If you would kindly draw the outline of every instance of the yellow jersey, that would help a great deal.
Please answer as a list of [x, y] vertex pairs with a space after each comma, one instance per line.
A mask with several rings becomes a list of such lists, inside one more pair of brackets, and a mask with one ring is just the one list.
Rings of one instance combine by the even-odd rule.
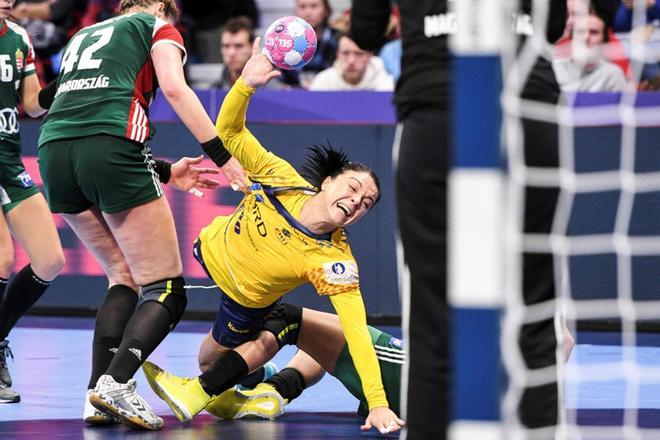
[[205, 264], [213, 279], [226, 294], [241, 305], [251, 308], [263, 308], [273, 303], [288, 292], [305, 283], [311, 283], [319, 294], [328, 296], [337, 313], [370, 409], [388, 406], [381, 378], [380, 369], [367, 326], [365, 309], [359, 286], [358, 266], [353, 256], [344, 229], [340, 228], [327, 235], [318, 235], [306, 229], [298, 220], [303, 204], [318, 191], [288, 163], [265, 149], [245, 126], [246, 111], [251, 96], [255, 90], [248, 87], [240, 77], [224, 99], [216, 124], [218, 134], [228, 151], [240, 162], [252, 183], [250, 194], [246, 195], [232, 215], [217, 217], [200, 232], [201, 249]]

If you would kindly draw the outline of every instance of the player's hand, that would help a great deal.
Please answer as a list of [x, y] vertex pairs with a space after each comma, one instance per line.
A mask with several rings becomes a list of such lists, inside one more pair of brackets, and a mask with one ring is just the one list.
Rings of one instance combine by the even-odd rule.
[[171, 165], [171, 175], [168, 183], [178, 189], [190, 192], [202, 198], [204, 194], [201, 190], [214, 189], [219, 186], [219, 182], [206, 176], [208, 174], [219, 174], [219, 170], [214, 168], [198, 167], [195, 166], [203, 161], [203, 155], [194, 158], [188, 157], [184, 157]]
[[250, 58], [244, 67], [241, 75], [246, 85], [256, 88], [265, 84], [270, 80], [281, 75], [281, 72], [274, 70], [273, 66], [265, 55], [261, 53], [260, 46], [261, 37], [257, 37], [253, 43], [252, 54]]
[[250, 192], [247, 183], [247, 179], [243, 168], [238, 161], [238, 160], [233, 157], [220, 168], [220, 169], [234, 191], [240, 191], [246, 193], [246, 194]]
[[395, 413], [390, 409], [386, 407], [379, 407], [371, 410], [364, 423], [360, 428], [363, 431], [367, 431], [373, 428], [377, 429], [383, 435], [398, 431], [405, 425], [404, 421], [397, 417]]

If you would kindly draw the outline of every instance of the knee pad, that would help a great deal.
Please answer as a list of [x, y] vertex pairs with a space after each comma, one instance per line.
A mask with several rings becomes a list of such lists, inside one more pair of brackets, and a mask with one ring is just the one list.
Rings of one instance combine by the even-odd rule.
[[286, 345], [296, 345], [300, 329], [302, 317], [302, 307], [290, 304], [277, 304], [271, 311], [264, 322], [263, 329], [270, 332], [275, 336], [280, 348]]
[[142, 286], [141, 291], [141, 303], [152, 301], [160, 303], [170, 312], [171, 324], [170, 328], [173, 329], [180, 320], [185, 310], [187, 303], [186, 291], [184, 287], [185, 282], [182, 276], [174, 278], [162, 280]]

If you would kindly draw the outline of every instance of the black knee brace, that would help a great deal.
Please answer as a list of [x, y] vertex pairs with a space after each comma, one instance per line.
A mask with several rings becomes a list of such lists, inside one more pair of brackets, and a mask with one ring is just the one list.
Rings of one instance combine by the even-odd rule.
[[170, 328], [173, 329], [177, 324], [183, 315], [187, 304], [186, 292], [184, 287], [185, 281], [183, 277], [162, 280], [142, 286], [141, 291], [141, 303], [152, 301], [160, 303], [169, 311], [171, 320]]
[[296, 345], [300, 329], [302, 317], [302, 307], [290, 304], [278, 304], [271, 310], [264, 323], [263, 329], [269, 331], [275, 336], [280, 348], [286, 345]]

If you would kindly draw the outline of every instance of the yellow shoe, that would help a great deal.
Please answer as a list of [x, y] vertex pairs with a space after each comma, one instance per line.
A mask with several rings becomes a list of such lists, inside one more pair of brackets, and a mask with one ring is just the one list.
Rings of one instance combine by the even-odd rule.
[[179, 420], [185, 422], [189, 421], [205, 407], [211, 398], [203, 389], [198, 378], [185, 378], [176, 376], [162, 369], [153, 363], [146, 361], [143, 365], [143, 370], [148, 381], [154, 392], [161, 398], [165, 400]]
[[235, 388], [230, 389], [213, 398], [207, 405], [205, 409], [210, 413], [218, 417], [226, 419], [238, 419], [247, 416], [253, 416], [261, 418], [273, 420], [283, 414], [286, 401], [271, 385], [264, 383], [260, 383], [254, 389], [248, 390], [239, 390]]

